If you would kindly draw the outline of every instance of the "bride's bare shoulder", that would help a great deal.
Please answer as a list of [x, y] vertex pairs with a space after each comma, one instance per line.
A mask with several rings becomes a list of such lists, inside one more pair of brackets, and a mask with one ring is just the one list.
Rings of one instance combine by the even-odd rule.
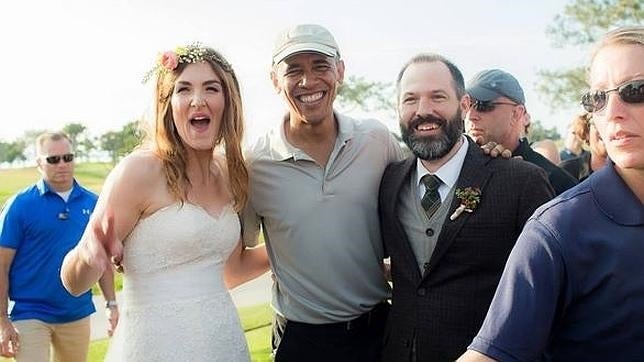
[[137, 181], [146, 182], [157, 179], [163, 175], [163, 162], [154, 152], [147, 150], [137, 150], [122, 159], [117, 166], [114, 171], [120, 174], [131, 181]]

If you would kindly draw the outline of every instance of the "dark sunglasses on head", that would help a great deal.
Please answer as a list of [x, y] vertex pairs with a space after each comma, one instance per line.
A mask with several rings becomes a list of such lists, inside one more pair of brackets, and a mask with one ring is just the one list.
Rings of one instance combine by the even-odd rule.
[[583, 95], [582, 98], [581, 103], [586, 111], [591, 112], [597, 112], [603, 110], [607, 104], [609, 93], [616, 92], [624, 103], [634, 104], [643, 103], [644, 101], [644, 79], [639, 80], [635, 80], [627, 82], [615, 88], [607, 90], [599, 90], [591, 91]]
[[74, 159], [74, 154], [69, 153], [71, 154], [57, 155], [49, 156], [45, 158], [46, 162], [49, 164], [58, 164], [61, 160], [61, 159], [66, 163], [72, 162]]
[[503, 102], [483, 101], [472, 98], [472, 101], [470, 106], [477, 111], [485, 113], [485, 112], [489, 112], [493, 111], [496, 107], [498, 105], [510, 105], [515, 106], [519, 105], [515, 103]]

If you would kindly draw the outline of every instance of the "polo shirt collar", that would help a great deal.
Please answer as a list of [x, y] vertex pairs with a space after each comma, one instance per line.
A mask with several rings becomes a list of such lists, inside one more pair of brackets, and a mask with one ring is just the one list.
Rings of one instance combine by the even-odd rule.
[[[56, 193], [55, 191], [51, 189], [49, 185], [41, 178], [36, 184], [36, 186], [38, 190], [40, 196], [43, 196], [46, 192]], [[75, 179], [73, 181], [72, 187], [72, 191], [70, 194], [70, 198], [75, 194], [77, 189], [78, 189], [78, 185]]]
[[[270, 146], [274, 159], [282, 161], [293, 158], [295, 160], [301, 159], [312, 160], [306, 153], [290, 144], [287, 139], [285, 134], [284, 123], [288, 121], [289, 116], [287, 113], [282, 119], [278, 126], [270, 131], [268, 135]], [[350, 139], [354, 137], [355, 130], [355, 126], [351, 119], [336, 112], [334, 112], [334, 117], [338, 124], [338, 132], [336, 140], [336, 147], [339, 143], [340, 146], [346, 144]]]
[[338, 134], [337, 139], [343, 144], [347, 143], [350, 139], [354, 137], [355, 125], [349, 118], [343, 115], [334, 112], [334, 116], [338, 123]]
[[593, 196], [599, 208], [603, 213], [617, 224], [631, 226], [644, 225], [644, 207], [635, 194], [630, 189], [616, 171], [612, 161], [608, 160], [605, 166], [591, 175], [589, 181]]

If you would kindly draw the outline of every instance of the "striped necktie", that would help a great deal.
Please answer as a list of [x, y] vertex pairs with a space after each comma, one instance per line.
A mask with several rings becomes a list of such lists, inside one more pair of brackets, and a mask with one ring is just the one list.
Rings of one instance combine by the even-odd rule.
[[442, 181], [435, 175], [427, 174], [421, 178], [421, 182], [425, 185], [426, 190], [424, 195], [421, 200], [421, 204], [427, 215], [430, 219], [440, 206], [441, 202], [440, 196], [438, 192], [438, 189]]

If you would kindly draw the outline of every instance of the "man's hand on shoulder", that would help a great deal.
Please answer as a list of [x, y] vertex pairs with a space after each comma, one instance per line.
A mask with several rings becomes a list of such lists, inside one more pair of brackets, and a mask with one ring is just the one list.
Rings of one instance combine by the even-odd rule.
[[[481, 137], [476, 137], [475, 141], [481, 148], [484, 152], [486, 154], [493, 158], [496, 158], [500, 156], [505, 159], [512, 158], [512, 152], [510, 149], [506, 148], [501, 144], [491, 141], [484, 144], [484, 139]], [[522, 156], [517, 156], [513, 157], [522, 159]]]

